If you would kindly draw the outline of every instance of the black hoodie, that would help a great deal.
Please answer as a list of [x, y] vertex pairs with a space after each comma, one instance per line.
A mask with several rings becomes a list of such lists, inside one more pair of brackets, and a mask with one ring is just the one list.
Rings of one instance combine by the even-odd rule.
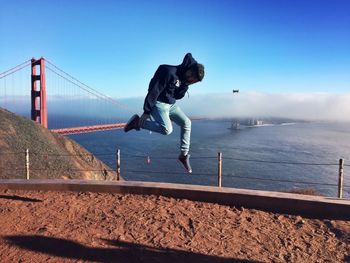
[[145, 99], [144, 106], [144, 113], [149, 114], [152, 110], [157, 101], [164, 102], [164, 103], [173, 104], [179, 99], [183, 98], [188, 89], [188, 85], [185, 85], [184, 74], [190, 66], [198, 62], [192, 57], [191, 53], [187, 53], [184, 58], [182, 63], [178, 66], [166, 65], [160, 65], [154, 75], [150, 82], [147, 95]]

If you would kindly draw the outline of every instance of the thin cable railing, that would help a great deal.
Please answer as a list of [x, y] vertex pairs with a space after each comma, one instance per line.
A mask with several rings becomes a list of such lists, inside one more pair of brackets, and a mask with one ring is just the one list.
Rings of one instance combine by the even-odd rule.
[[316, 163], [300, 162], [296, 162], [278, 161], [261, 160], [251, 159], [245, 159], [230, 157], [225, 157], [225, 159], [233, 160], [237, 161], [252, 162], [264, 163], [279, 164], [298, 165], [302, 165], [321, 166], [335, 166], [339, 164], [333, 163]]
[[[35, 155], [52, 156], [115, 156], [116, 153], [109, 152], [109, 153], [76, 153], [63, 154], [53, 153], [47, 153], [31, 152], [31, 153]], [[0, 154], [1, 156], [1, 152]]]
[[[117, 150], [116, 152], [101, 152], [93, 154], [91, 153], [69, 153], [65, 154], [59, 153], [31, 152], [31, 155], [34, 160], [39, 156], [47, 162], [44, 166], [39, 166], [33, 165], [33, 160], [31, 163], [31, 167], [29, 167], [29, 161], [26, 165], [22, 164], [19, 168], [18, 162], [15, 167], [10, 167], [2, 165], [1, 164], [0, 171], [20, 171], [29, 173], [29, 170], [33, 172], [46, 171], [67, 173], [80, 172], [100, 172], [104, 173], [113, 172], [120, 173], [120, 159], [126, 160], [135, 159], [146, 159], [148, 164], [149, 164], [151, 160], [167, 160], [174, 159], [174, 156], [153, 156], [138, 154], [123, 154], [123, 159]], [[338, 195], [342, 196], [342, 189], [350, 189], [350, 185], [343, 184], [343, 169], [350, 166], [350, 165], [342, 163], [342, 167], [339, 166], [339, 176], [341, 176], [341, 182], [339, 178], [338, 184], [334, 183], [304, 181], [295, 179], [295, 180], [272, 178], [234, 175], [220, 172], [217, 176], [227, 178], [275, 182], [284, 183], [288, 183], [309, 185], [334, 187], [338, 186], [339, 191]], [[56, 168], [57, 164], [62, 162], [62, 158], [77, 157], [90, 158], [94, 160], [95, 156], [115, 156], [115, 164], [109, 161], [104, 163], [108, 166], [97, 169], [95, 167], [87, 168], [79, 168], [63, 167], [59, 169]], [[294, 162], [256, 159], [249, 159], [237, 158], [229, 156], [221, 159], [243, 162], [270, 163], [271, 164], [296, 165], [323, 166], [335, 166], [341, 164], [331, 163]], [[175, 174], [182, 174], [184, 173], [173, 171], [148, 170], [123, 168], [122, 171], [126, 173], [143, 174], [164, 174], [168, 173]], [[14, 151], [16, 152], [0, 152], [0, 156], [9, 155], [18, 155], [25, 156], [26, 152]], [[219, 157], [209, 156], [199, 156], [190, 159], [202, 160], [209, 159], [216, 159]], [[215, 176], [215, 173], [200, 173], [194, 173], [191, 175], [211, 176]], [[117, 167], [114, 169], [109, 167], [115, 166]], [[221, 187], [221, 177], [219, 186]], [[119, 179], [120, 174], [118, 174]]]
[[[323, 163], [301, 162], [275, 161], [267, 160], [249, 159], [245, 159], [230, 157], [224, 157], [223, 159], [227, 160], [231, 160], [247, 162], [267, 163], [276, 164], [299, 165], [323, 166], [337, 166], [340, 164], [334, 163]], [[30, 152], [34, 155], [49, 156], [115, 156], [117, 152], [108, 152], [86, 153], [69, 153], [65, 154], [57, 153], [52, 153]], [[130, 154], [123, 154], [123, 159], [141, 158], [143, 159], [151, 156], [146, 154], [144, 155]], [[176, 156], [152, 156], [152, 160], [173, 160]], [[12, 155], [25, 154], [25, 151], [19, 151], [15, 152], [0, 152], [0, 155]], [[211, 156], [199, 156], [195, 157], [191, 157], [191, 159], [217, 159], [217, 157]], [[350, 164], [344, 164], [344, 167], [349, 167]]]
[[[250, 180], [258, 180], [263, 181], [280, 182], [291, 183], [300, 184], [315, 185], [330, 186], [337, 186], [337, 184], [325, 183], [321, 183], [306, 181], [289, 180], [281, 179], [265, 178], [259, 177], [243, 176], [239, 176], [235, 175], [236, 176], [231, 176], [229, 177], [245, 179]], [[228, 174], [227, 176], [229, 176]]]
[[[150, 156], [146, 154], [142, 155], [124, 154], [123, 155], [123, 159], [141, 158], [145, 158], [150, 157]], [[152, 159], [163, 160], [172, 160], [176, 157], [174, 156], [152, 156]], [[203, 156], [199, 157], [191, 157], [191, 159], [215, 159], [218, 157], [208, 156]]]
[[[170, 173], [176, 175], [181, 175], [185, 174], [183, 172], [167, 171], [153, 171], [139, 170], [127, 169], [123, 169], [123, 172], [133, 173], [148, 174], [163, 174]], [[191, 173], [191, 176], [215, 176], [215, 173]]]

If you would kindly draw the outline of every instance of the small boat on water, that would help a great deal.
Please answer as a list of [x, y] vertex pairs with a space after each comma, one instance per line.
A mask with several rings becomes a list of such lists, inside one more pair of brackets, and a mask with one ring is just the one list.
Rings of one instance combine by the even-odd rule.
[[227, 128], [231, 130], [236, 130], [240, 129], [240, 123], [237, 121], [232, 121], [231, 123], [231, 127]]

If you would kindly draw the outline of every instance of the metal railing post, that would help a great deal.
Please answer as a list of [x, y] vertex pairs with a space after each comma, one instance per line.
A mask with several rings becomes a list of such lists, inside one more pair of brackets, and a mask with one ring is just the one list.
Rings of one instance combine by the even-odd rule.
[[116, 170], [117, 174], [117, 181], [121, 180], [120, 179], [120, 149], [118, 149], [117, 152], [117, 172]]
[[344, 164], [344, 159], [339, 159], [339, 166], [338, 183], [338, 198], [342, 198], [343, 186], [343, 180]]
[[222, 153], [220, 152], [218, 152], [218, 187], [221, 187], [222, 185]]
[[28, 180], [30, 179], [29, 168], [29, 149], [26, 149], [25, 154], [25, 165], [26, 179]]

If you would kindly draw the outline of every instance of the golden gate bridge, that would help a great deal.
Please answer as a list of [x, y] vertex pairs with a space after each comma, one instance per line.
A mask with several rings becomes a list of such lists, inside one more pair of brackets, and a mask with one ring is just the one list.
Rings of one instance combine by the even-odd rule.
[[[40, 60], [33, 58], [5, 71], [0, 74], [0, 107], [4, 108], [16, 113], [29, 117], [27, 113], [30, 112], [30, 119], [36, 122], [56, 133], [64, 135], [119, 129], [125, 127], [125, 122], [121, 122], [116, 120], [122, 109], [128, 111], [128, 115], [134, 111], [127, 106], [85, 84], [58, 67], [54, 64], [41, 56]], [[68, 125], [61, 123], [54, 123], [48, 120], [50, 112], [48, 105], [49, 100], [52, 105], [52, 111], [59, 115], [65, 114], [66, 117], [72, 115], [81, 115], [79, 124], [74, 127], [60, 127]], [[87, 125], [82, 125], [83, 121], [90, 118]], [[93, 122], [100, 122], [92, 124], [90, 120], [94, 118]], [[97, 113], [104, 118], [96, 117]], [[116, 107], [119, 111], [113, 111]], [[110, 119], [106, 118], [109, 113]], [[90, 117], [87, 113], [91, 113]]]

